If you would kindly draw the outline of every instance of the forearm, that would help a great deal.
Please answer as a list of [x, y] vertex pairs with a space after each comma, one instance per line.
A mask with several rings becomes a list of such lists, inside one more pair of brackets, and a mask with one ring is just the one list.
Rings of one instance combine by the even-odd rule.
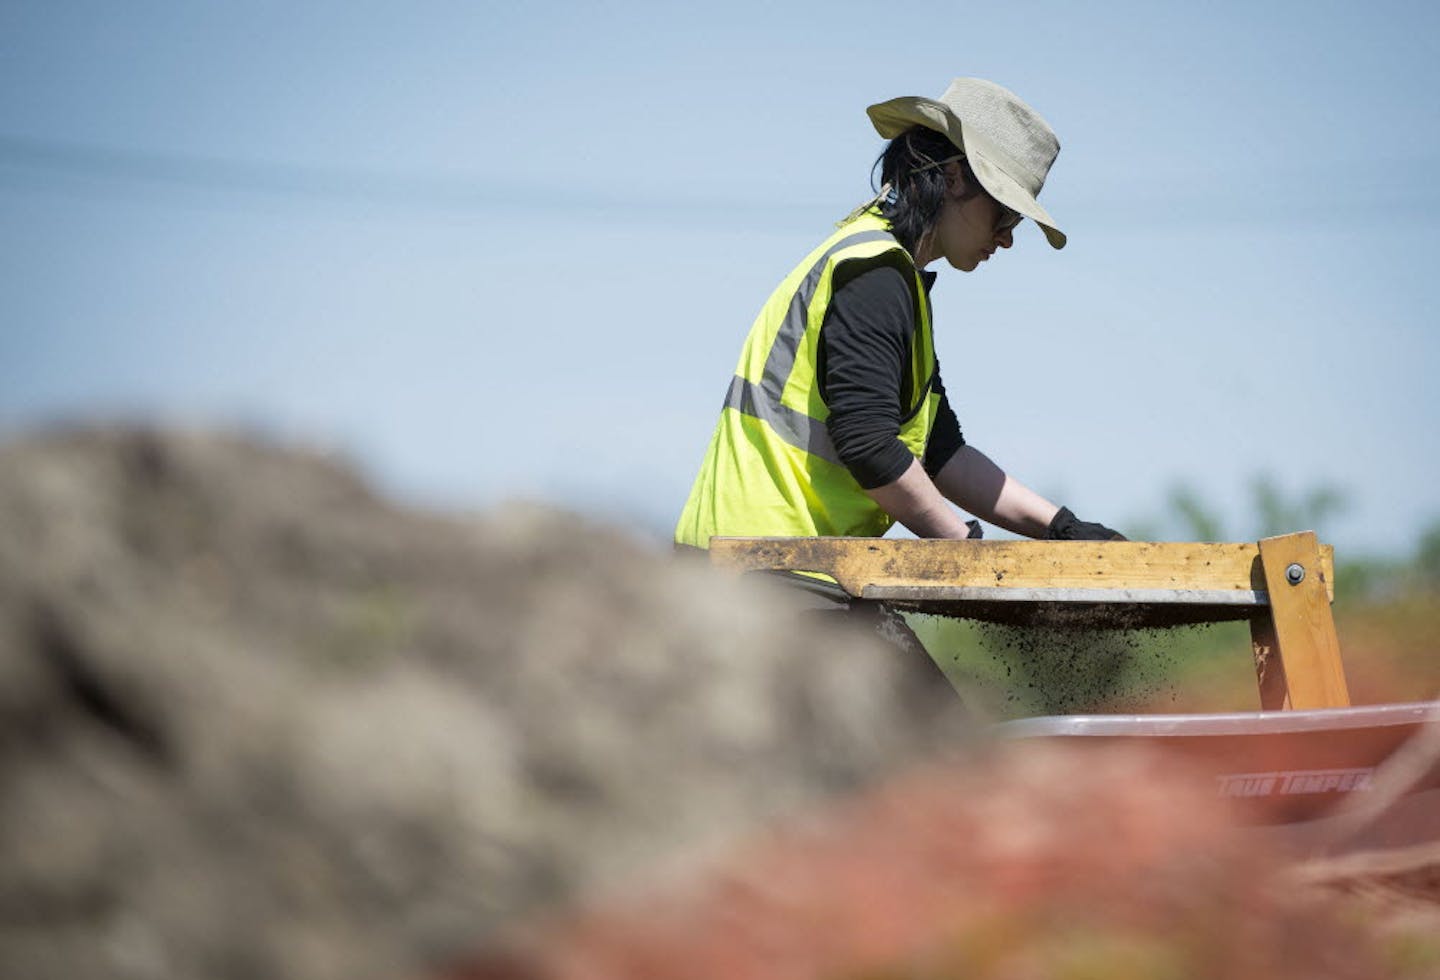
[[866, 491], [888, 514], [920, 538], [967, 538], [970, 529], [926, 473], [919, 460], [914, 460], [901, 476], [892, 482]]
[[956, 452], [937, 474], [934, 483], [938, 492], [968, 512], [990, 523], [1030, 538], [1043, 538], [1059, 507], [1010, 476], [973, 446], [966, 445]]

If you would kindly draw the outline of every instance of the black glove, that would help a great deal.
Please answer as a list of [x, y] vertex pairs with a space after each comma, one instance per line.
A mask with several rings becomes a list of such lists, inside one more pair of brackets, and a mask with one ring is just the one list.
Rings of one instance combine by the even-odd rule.
[[1122, 541], [1127, 540], [1123, 535], [1101, 524], [1081, 521], [1066, 507], [1061, 507], [1048, 526], [1046, 536], [1050, 540], [1066, 540], [1099, 541], [1111, 540]]

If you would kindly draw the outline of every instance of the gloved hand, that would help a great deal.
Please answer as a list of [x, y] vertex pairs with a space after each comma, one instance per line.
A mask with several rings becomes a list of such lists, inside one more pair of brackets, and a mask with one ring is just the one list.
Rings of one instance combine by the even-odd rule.
[[1101, 524], [1081, 521], [1066, 507], [1061, 507], [1048, 526], [1046, 536], [1050, 540], [1104, 541], [1109, 540], [1122, 541], [1127, 540], [1123, 535]]

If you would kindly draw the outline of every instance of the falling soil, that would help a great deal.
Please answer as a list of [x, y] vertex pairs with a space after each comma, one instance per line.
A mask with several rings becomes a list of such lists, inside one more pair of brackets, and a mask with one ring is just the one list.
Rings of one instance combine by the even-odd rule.
[[1005, 698], [1012, 704], [1024, 701], [1036, 706], [1044, 714], [1068, 714], [1092, 712], [1104, 706], [1112, 710], [1125, 710], [1155, 700], [1167, 683], [1173, 663], [1161, 644], [1145, 642], [1154, 635], [1118, 628], [1074, 632], [1058, 627], [1011, 627], [988, 624], [981, 631], [983, 645], [1013, 682]]
[[[1139, 711], [1179, 699], [1176, 678], [1184, 650], [1205, 644], [1196, 634], [1215, 625], [1186, 613], [1167, 613], [1150, 606], [1033, 604], [1020, 616], [1013, 611], [1014, 603], [1005, 603], [1010, 609], [980, 609], [980, 615], [912, 615], [909, 622], [967, 700], [979, 696], [990, 711], [1002, 716]], [[1166, 625], [1167, 616], [1180, 625]]]

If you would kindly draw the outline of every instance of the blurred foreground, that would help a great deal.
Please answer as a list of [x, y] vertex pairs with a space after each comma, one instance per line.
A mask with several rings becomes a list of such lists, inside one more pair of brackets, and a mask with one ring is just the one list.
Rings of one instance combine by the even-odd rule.
[[922, 686], [872, 639], [807, 627], [760, 586], [727, 581], [620, 534], [547, 509], [515, 509], [472, 520], [407, 512], [376, 498], [348, 468], [317, 455], [218, 435], [95, 430], [48, 435], [0, 448], [0, 976], [35, 978], [624, 977], [1440, 977], [1440, 853], [1427, 849], [1384, 864], [1301, 863], [1276, 840], [1232, 827], [1229, 814], [1147, 753], [1089, 754], [983, 744], [949, 695]]

